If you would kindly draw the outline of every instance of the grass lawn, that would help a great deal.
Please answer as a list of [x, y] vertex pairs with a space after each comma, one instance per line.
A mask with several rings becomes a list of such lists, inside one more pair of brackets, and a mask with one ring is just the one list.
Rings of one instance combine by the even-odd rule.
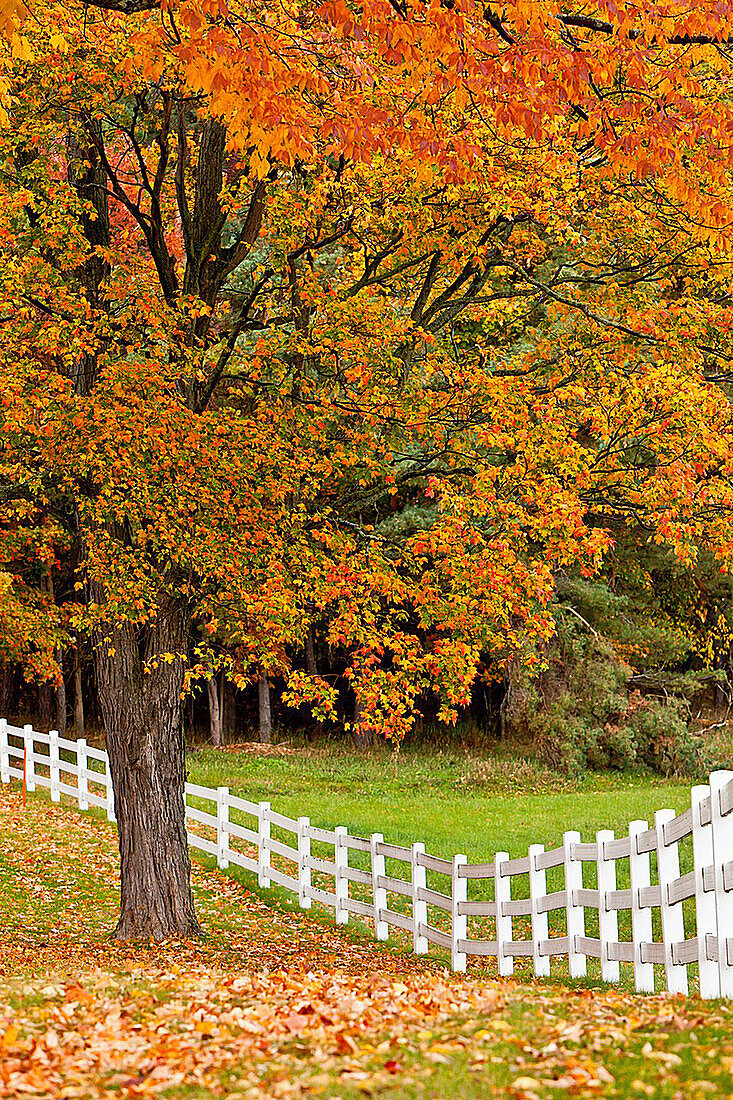
[[655, 810], [668, 807], [678, 812], [689, 807], [690, 784], [641, 775], [592, 774], [575, 781], [528, 761], [477, 756], [460, 752], [403, 752], [396, 755], [384, 748], [367, 755], [335, 747], [264, 756], [205, 748], [192, 752], [187, 761], [191, 781], [211, 787], [227, 784], [233, 792], [255, 801], [270, 800], [273, 808], [289, 816], [309, 815], [313, 824], [326, 828], [342, 825], [358, 836], [381, 831], [388, 842], [405, 845], [421, 840], [431, 854], [447, 857], [460, 852], [476, 863], [491, 858], [496, 850], [507, 850], [511, 856], [525, 855], [530, 843], [543, 843], [549, 848], [561, 842], [564, 830], [577, 829], [590, 840], [601, 827], [627, 832], [629, 820], [652, 818]]
[[259, 1100], [264, 1097], [386, 1098], [505, 1097], [509, 1100], [539, 1100], [567, 1092], [575, 1096], [653, 1097], [680, 1100], [733, 1095], [733, 1004], [661, 996], [635, 996], [624, 989], [490, 979], [480, 970], [456, 977], [436, 957], [418, 960], [365, 941], [351, 929], [337, 931], [312, 917], [272, 906], [233, 877], [196, 861], [193, 874], [198, 910], [209, 935], [201, 943], [115, 946], [103, 934], [114, 922], [118, 893], [114, 828], [104, 820], [32, 795], [24, 812], [17, 787], [0, 787], [0, 1097], [170, 1097], [176, 1100]]

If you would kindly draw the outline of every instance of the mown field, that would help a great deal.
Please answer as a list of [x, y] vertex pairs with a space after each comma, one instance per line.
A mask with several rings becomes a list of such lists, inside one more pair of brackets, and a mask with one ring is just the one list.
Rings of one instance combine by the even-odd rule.
[[206, 748], [191, 752], [187, 761], [191, 781], [211, 787], [224, 785], [254, 801], [269, 799], [273, 808], [290, 816], [309, 815], [312, 823], [328, 829], [341, 824], [358, 836], [380, 831], [388, 841], [404, 845], [421, 840], [432, 854], [448, 857], [462, 851], [472, 862], [490, 858], [496, 850], [506, 850], [513, 856], [526, 854], [529, 843], [544, 843], [548, 849], [561, 841], [564, 830], [575, 829], [591, 840], [600, 827], [626, 832], [629, 820], [651, 818], [656, 809], [668, 807], [678, 811], [689, 806], [690, 783], [631, 773], [591, 773], [573, 780], [526, 759], [475, 754], [459, 751], [401, 751], [398, 755], [383, 747], [367, 755], [335, 746], [262, 755], [252, 752], [221, 751]]

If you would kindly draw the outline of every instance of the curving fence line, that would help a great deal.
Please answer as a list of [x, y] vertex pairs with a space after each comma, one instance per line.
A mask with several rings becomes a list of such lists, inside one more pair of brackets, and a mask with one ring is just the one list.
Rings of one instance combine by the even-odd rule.
[[[494, 956], [501, 975], [511, 975], [516, 957], [529, 957], [536, 976], [549, 976], [552, 957], [566, 958], [571, 978], [586, 975], [588, 958], [598, 960], [603, 981], [620, 981], [621, 963], [632, 967], [636, 990], [652, 992], [658, 986], [675, 993], [688, 993], [692, 973], [702, 998], [733, 997], [733, 771], [716, 771], [707, 785], [692, 787], [690, 808], [677, 817], [672, 810], [657, 810], [652, 828], [646, 821], [632, 821], [625, 836], [602, 829], [592, 842], [583, 842], [578, 831], [565, 832], [562, 845], [549, 850], [535, 843], [521, 859], [497, 851], [488, 862], [471, 863], [460, 853], [447, 860], [427, 853], [420, 842], [405, 847], [385, 842], [381, 833], [365, 838], [350, 835], [345, 826], [328, 829], [312, 826], [308, 817], [290, 818], [272, 809], [269, 802], [251, 802], [222, 787], [214, 789], [187, 782], [185, 792], [189, 844], [215, 857], [220, 868], [236, 865], [257, 876], [261, 888], [275, 884], [296, 895], [301, 908], [309, 909], [313, 901], [334, 910], [336, 924], [346, 924], [351, 913], [372, 925], [377, 940], [386, 940], [392, 927], [410, 934], [416, 954], [424, 954], [431, 943], [449, 951], [453, 970], [465, 971], [468, 956]], [[106, 752], [77, 741], [10, 725], [0, 718], [0, 781], [24, 780], [28, 791], [45, 786], [56, 803], [64, 793], [82, 808], [99, 807], [114, 821], [114, 799]], [[548, 890], [548, 874], [562, 887]]]

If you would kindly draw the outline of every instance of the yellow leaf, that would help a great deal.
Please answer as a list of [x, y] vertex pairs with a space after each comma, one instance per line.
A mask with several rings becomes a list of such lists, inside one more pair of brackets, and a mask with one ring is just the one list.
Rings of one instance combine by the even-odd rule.
[[12, 55], [16, 60], [25, 61], [32, 61], [35, 57], [29, 41], [26, 37], [14, 33], [11, 39], [11, 49]]
[[17, 1027], [11, 1023], [5, 1031], [2, 1040], [1, 1045], [3, 1049], [8, 1049], [16, 1045], [19, 1033]]

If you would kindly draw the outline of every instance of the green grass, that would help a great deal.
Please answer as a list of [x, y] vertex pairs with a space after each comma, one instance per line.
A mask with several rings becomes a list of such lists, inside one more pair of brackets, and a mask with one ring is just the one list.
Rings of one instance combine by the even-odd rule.
[[263, 756], [205, 749], [192, 752], [187, 759], [190, 780], [211, 787], [227, 784], [233, 792], [255, 801], [270, 799], [273, 808], [289, 816], [309, 815], [312, 823], [328, 829], [343, 824], [356, 836], [381, 831], [387, 841], [406, 845], [420, 840], [433, 855], [449, 857], [460, 851], [476, 862], [490, 858], [496, 850], [507, 850], [512, 856], [525, 855], [530, 843], [560, 844], [564, 830], [577, 829], [589, 840], [600, 827], [626, 833], [630, 819], [652, 819], [654, 810], [668, 806], [678, 812], [689, 806], [690, 785], [641, 774], [593, 773], [576, 782], [528, 762], [441, 752], [405, 752], [395, 755], [385, 750], [366, 755], [341, 749], [323, 749], [285, 756]]

